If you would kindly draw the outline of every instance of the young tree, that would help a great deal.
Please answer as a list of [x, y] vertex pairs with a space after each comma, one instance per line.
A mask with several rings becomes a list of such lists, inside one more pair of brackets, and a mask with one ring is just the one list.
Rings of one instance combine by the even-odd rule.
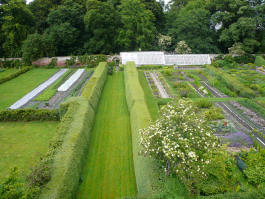
[[144, 4], [139, 0], [121, 0], [120, 10], [122, 26], [119, 33], [119, 37], [118, 39], [122, 49], [131, 51], [140, 49], [144, 50], [151, 50], [155, 44], [155, 40], [157, 31], [155, 27], [154, 20], [155, 19], [153, 13], [149, 10], [146, 9]]

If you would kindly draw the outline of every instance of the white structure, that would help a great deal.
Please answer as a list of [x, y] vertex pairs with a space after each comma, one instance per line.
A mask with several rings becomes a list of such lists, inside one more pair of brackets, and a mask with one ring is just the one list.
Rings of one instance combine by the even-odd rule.
[[8, 108], [11, 109], [17, 109], [23, 106], [28, 103], [28, 102], [39, 94], [51, 85], [65, 73], [68, 69], [62, 69], [56, 73], [51, 77], [43, 83], [33, 90], [20, 99]]
[[58, 88], [58, 91], [66, 91], [78, 80], [85, 71], [85, 69], [78, 69], [67, 81]]
[[160, 52], [160, 51], [155, 52], [149, 51], [151, 52], [121, 52], [120, 55], [122, 60], [122, 64], [126, 64], [129, 61], [134, 61], [137, 66], [142, 65], [193, 65], [198, 65], [211, 64], [211, 59], [209, 54], [181, 54], [165, 55], [164, 52]]
[[165, 59], [164, 52], [156, 51], [151, 51], [149, 52], [121, 52], [120, 55], [122, 60], [122, 64], [126, 64], [129, 61], [134, 61], [136, 65], [165, 65]]
[[179, 55], [165, 55], [166, 65], [200, 65], [211, 64], [210, 54], [181, 54], [183, 55], [178, 54]]

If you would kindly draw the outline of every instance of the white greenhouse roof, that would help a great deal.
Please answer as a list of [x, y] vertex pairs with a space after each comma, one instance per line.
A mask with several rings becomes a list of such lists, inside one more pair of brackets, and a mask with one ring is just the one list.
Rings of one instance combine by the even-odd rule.
[[210, 54], [179, 54], [165, 55], [164, 52], [158, 51], [151, 51], [149, 52], [121, 52], [120, 55], [122, 60], [122, 64], [126, 64], [129, 61], [134, 61], [137, 66], [142, 65], [198, 65], [211, 64]]
[[198, 65], [211, 64], [211, 62], [210, 55], [208, 54], [177, 54], [173, 55], [165, 55], [166, 65]]
[[67, 81], [58, 88], [58, 91], [66, 91], [78, 80], [85, 71], [85, 69], [78, 69]]
[[151, 51], [149, 52], [121, 52], [120, 55], [122, 60], [122, 64], [126, 64], [129, 61], [134, 61], [136, 65], [164, 65], [165, 63], [165, 59], [164, 54], [163, 52], [155, 51]]

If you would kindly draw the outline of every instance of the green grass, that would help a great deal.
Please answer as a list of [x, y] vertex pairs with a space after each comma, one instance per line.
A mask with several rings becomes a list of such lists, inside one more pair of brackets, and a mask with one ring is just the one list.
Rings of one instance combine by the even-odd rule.
[[108, 77], [108, 78], [100, 100], [95, 122], [91, 135], [91, 139], [90, 141], [86, 164], [83, 171], [83, 182], [80, 187], [78, 197], [83, 199], [88, 198], [99, 199], [111, 199], [128, 196], [136, 196], [136, 185], [133, 165], [132, 146], [130, 120], [126, 102], [125, 94], [124, 77], [122, 72], [120, 72]]
[[8, 76], [12, 74], [13, 73], [15, 73], [20, 70], [15, 68], [11, 68], [9, 69], [5, 69], [5, 71], [1, 72], [0, 73], [0, 79]]
[[159, 110], [157, 102], [153, 95], [151, 90], [148, 84], [143, 71], [138, 71], [139, 75], [139, 81], [142, 87], [145, 94], [145, 99], [148, 109], [153, 120], [156, 120], [159, 116]]
[[4, 110], [8, 108], [10, 106], [29, 92], [35, 88], [40, 84], [46, 80], [57, 71], [59, 70], [57, 69], [33, 69], [11, 80], [0, 85], [0, 110]]
[[21, 169], [27, 173], [32, 165], [38, 162], [40, 156], [45, 153], [48, 149], [48, 144], [52, 137], [55, 136], [56, 128], [59, 122], [0, 122], [0, 144], [1, 148], [0, 153], [0, 181], [1, 181], [8, 176], [10, 169], [16, 166]]
[[61, 85], [69, 78], [73, 71], [74, 70], [70, 69], [55, 82], [49, 87], [45, 90], [38, 96], [33, 100], [35, 101], [47, 101], [51, 99], [56, 93], [59, 86]]

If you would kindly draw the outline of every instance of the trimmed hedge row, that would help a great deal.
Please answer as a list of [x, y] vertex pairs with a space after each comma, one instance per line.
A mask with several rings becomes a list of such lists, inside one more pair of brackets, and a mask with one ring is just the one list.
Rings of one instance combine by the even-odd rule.
[[0, 111], [0, 119], [1, 123], [3, 120], [4, 122], [9, 121], [58, 121], [60, 120], [60, 116], [58, 111], [56, 110], [45, 110], [27, 109], [19, 109], [17, 110], [10, 110]]
[[154, 178], [155, 173], [153, 169], [155, 163], [151, 159], [140, 154], [142, 148], [140, 144], [140, 137], [139, 130], [148, 126], [152, 120], [147, 106], [145, 102], [145, 98], [144, 93], [139, 81], [138, 77], [138, 73], [135, 64], [132, 62], [127, 62], [124, 72], [125, 77], [126, 99], [128, 107], [130, 114], [130, 118], [132, 134], [133, 154], [135, 175], [138, 193], [139, 196], [144, 197], [150, 196], [154, 191], [152, 188], [153, 183], [156, 179]]
[[[81, 175], [87, 152], [91, 129], [93, 128], [95, 114], [98, 102], [95, 100], [99, 99], [104, 86], [107, 70], [105, 70], [106, 63], [100, 63], [94, 74], [85, 87], [84, 87], [82, 96], [71, 98], [65, 103], [60, 106], [60, 114], [63, 118], [58, 129], [60, 137], [59, 144], [61, 144], [55, 155], [52, 167], [51, 179], [42, 191], [40, 198], [47, 199], [66, 199], [75, 198], [79, 185]], [[92, 107], [90, 103], [93, 96], [100, 96], [93, 99], [94, 107]], [[93, 79], [97, 79], [97, 81], [93, 81]]]
[[1, 78], [0, 79], [0, 84], [1, 84], [14, 78], [30, 70], [31, 69], [33, 68], [31, 67], [23, 67], [22, 69], [5, 77]]
[[93, 75], [86, 85], [83, 88], [81, 96], [82, 96], [89, 100], [89, 102], [93, 109], [95, 110], [97, 109], [97, 105], [101, 95], [102, 89], [103, 91], [103, 86], [105, 82], [107, 75], [108, 68], [106, 62], [100, 62], [98, 66]]

